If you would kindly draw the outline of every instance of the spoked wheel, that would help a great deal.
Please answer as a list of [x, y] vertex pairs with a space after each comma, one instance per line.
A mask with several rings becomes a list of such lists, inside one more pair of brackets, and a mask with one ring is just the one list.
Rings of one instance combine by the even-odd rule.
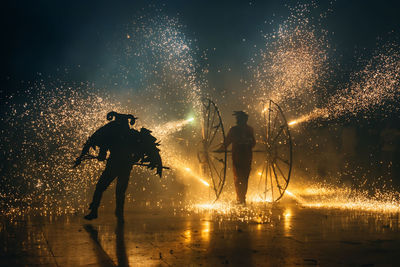
[[218, 150], [220, 148], [221, 144], [225, 142], [225, 134], [223, 125], [219, 110], [213, 101], [207, 98], [202, 100], [202, 139], [200, 147], [198, 151], [198, 158], [200, 163], [202, 175], [207, 178], [208, 178], [210, 186], [214, 192], [216, 201], [219, 197], [225, 184], [227, 160], [227, 153], [226, 149]]
[[285, 117], [280, 107], [276, 103], [269, 99], [268, 101], [263, 103], [264, 136], [263, 137], [265, 145], [265, 160], [262, 171], [260, 175], [259, 186], [259, 192], [260, 196], [264, 201], [275, 202], [282, 198], [289, 184], [292, 167], [292, 143], [288, 125]]

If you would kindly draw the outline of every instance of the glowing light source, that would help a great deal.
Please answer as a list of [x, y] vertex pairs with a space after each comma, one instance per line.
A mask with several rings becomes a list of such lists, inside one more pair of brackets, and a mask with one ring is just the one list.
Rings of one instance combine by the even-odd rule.
[[187, 172], [193, 177], [200, 181], [203, 184], [208, 187], [210, 187], [210, 184], [203, 179], [197, 175], [188, 167], [184, 167], [184, 168], [186, 171]]
[[287, 194], [291, 196], [294, 196], [294, 194], [287, 190], [285, 191], [286, 193]]
[[200, 178], [199, 179], [202, 183], [208, 187], [210, 186], [209, 183], [208, 183]]
[[184, 126], [193, 121], [195, 119], [192, 117], [186, 120], [171, 121], [166, 123], [162, 125], [157, 126], [154, 128], [154, 132], [157, 138], [162, 139], [173, 133], [177, 132], [182, 130]]

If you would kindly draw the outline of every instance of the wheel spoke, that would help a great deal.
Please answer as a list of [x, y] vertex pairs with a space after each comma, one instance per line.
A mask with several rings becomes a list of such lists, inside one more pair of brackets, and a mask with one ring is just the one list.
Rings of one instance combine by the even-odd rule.
[[276, 161], [274, 164], [277, 168], [279, 172], [287, 184], [288, 181], [285, 177], [284, 173], [283, 173], [278, 164], [276, 164]]
[[219, 197], [225, 184], [227, 157], [227, 151], [216, 151], [219, 153], [213, 153], [219, 146], [220, 142], [225, 143], [225, 133], [221, 117], [218, 109], [214, 102], [207, 98], [203, 98], [203, 112], [202, 135], [203, 139], [201, 143], [202, 145], [200, 152], [204, 153], [204, 159], [202, 159], [198, 156], [199, 160], [204, 162], [207, 166], [207, 176], [211, 181], [210, 186], [214, 192], [216, 197], [214, 201], [218, 200]]
[[213, 185], [213, 189], [216, 193], [215, 179], [214, 178], [213, 172], [211, 168], [211, 164], [212, 164], [210, 159], [208, 159], [209, 174]]
[[277, 185], [277, 187], [279, 191], [280, 195], [282, 195], [282, 190], [279, 182], [278, 179], [275, 168], [274, 169], [274, 164], [272, 163], [271, 165], [274, 175], [275, 180]]
[[279, 113], [277, 111], [273, 121], [273, 129], [272, 127], [273, 131], [271, 133], [270, 131], [270, 135], [271, 137], [273, 132], [274, 133], [276, 129], [277, 122]]
[[269, 166], [269, 177], [268, 175], [270, 184], [271, 188], [270, 186], [271, 194], [271, 198], [273, 202], [274, 198], [274, 189], [272, 175], [272, 168], [270, 163]]
[[290, 162], [289, 161], [282, 158], [278, 156], [275, 158], [277, 159], [284, 163], [288, 165], [290, 165]]
[[216, 111], [214, 106], [212, 106], [212, 113], [211, 111], [212, 115], [211, 120], [208, 126], [207, 131], [207, 140], [210, 140], [210, 136], [213, 129], [214, 122], [215, 120], [215, 116], [217, 112]]
[[208, 132], [210, 119], [211, 105], [211, 101], [208, 101], [208, 105], [206, 110], [207, 112], [206, 119], [207, 117], [207, 123], [205, 129], [205, 139], [208, 140]]
[[[220, 181], [220, 177], [218, 175], [219, 172], [218, 171], [213, 162], [214, 161], [210, 161], [210, 164], [213, 168], [216, 174], [216, 177], [217, 175]], [[215, 184], [216, 184], [213, 178], [213, 183], [215, 188]]]
[[269, 99], [268, 101], [264, 102], [263, 109], [264, 110], [263, 114], [265, 134], [263, 137], [266, 146], [265, 161], [265, 174], [263, 170], [260, 177], [259, 188], [262, 182], [262, 179], [265, 179], [264, 184], [264, 197], [268, 192], [268, 199], [271, 195], [273, 201], [279, 200], [284, 194], [289, 182], [292, 164], [292, 146], [290, 134], [286, 119], [280, 107], [276, 103]]
[[274, 138], [272, 142], [270, 143], [273, 144], [275, 143], [277, 139], [283, 131], [284, 127], [282, 126], [281, 126], [279, 131], [275, 137]]
[[212, 144], [217, 132], [218, 132], [220, 125], [219, 123], [216, 127], [215, 125], [215, 130], [210, 140], [210, 146]]

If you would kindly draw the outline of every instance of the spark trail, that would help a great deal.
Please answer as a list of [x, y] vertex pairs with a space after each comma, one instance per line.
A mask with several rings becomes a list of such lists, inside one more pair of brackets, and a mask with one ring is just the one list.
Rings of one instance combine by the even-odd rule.
[[304, 122], [321, 118], [326, 119], [333, 119], [348, 115], [354, 115], [360, 112], [373, 112], [382, 107], [389, 102], [398, 102], [398, 98], [400, 94], [400, 50], [398, 44], [387, 44], [382, 49], [377, 50], [375, 54], [362, 70], [352, 75], [351, 80], [348, 87], [329, 98], [328, 105], [324, 108], [316, 108], [310, 113], [293, 120], [288, 124], [291, 126]]
[[173, 121], [165, 123], [165, 124], [154, 127], [154, 131], [157, 138], [161, 140], [165, 138], [168, 138], [168, 136], [174, 133], [182, 130], [185, 126], [194, 121], [194, 118], [188, 118], [190, 119], [183, 120]]

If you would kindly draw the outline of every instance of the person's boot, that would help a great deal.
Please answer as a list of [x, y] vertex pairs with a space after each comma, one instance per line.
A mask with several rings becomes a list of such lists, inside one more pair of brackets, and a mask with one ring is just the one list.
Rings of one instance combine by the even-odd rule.
[[84, 219], [88, 220], [92, 220], [97, 218], [98, 217], [98, 213], [96, 208], [92, 208], [90, 212], [90, 213], [85, 216], [84, 215]]

